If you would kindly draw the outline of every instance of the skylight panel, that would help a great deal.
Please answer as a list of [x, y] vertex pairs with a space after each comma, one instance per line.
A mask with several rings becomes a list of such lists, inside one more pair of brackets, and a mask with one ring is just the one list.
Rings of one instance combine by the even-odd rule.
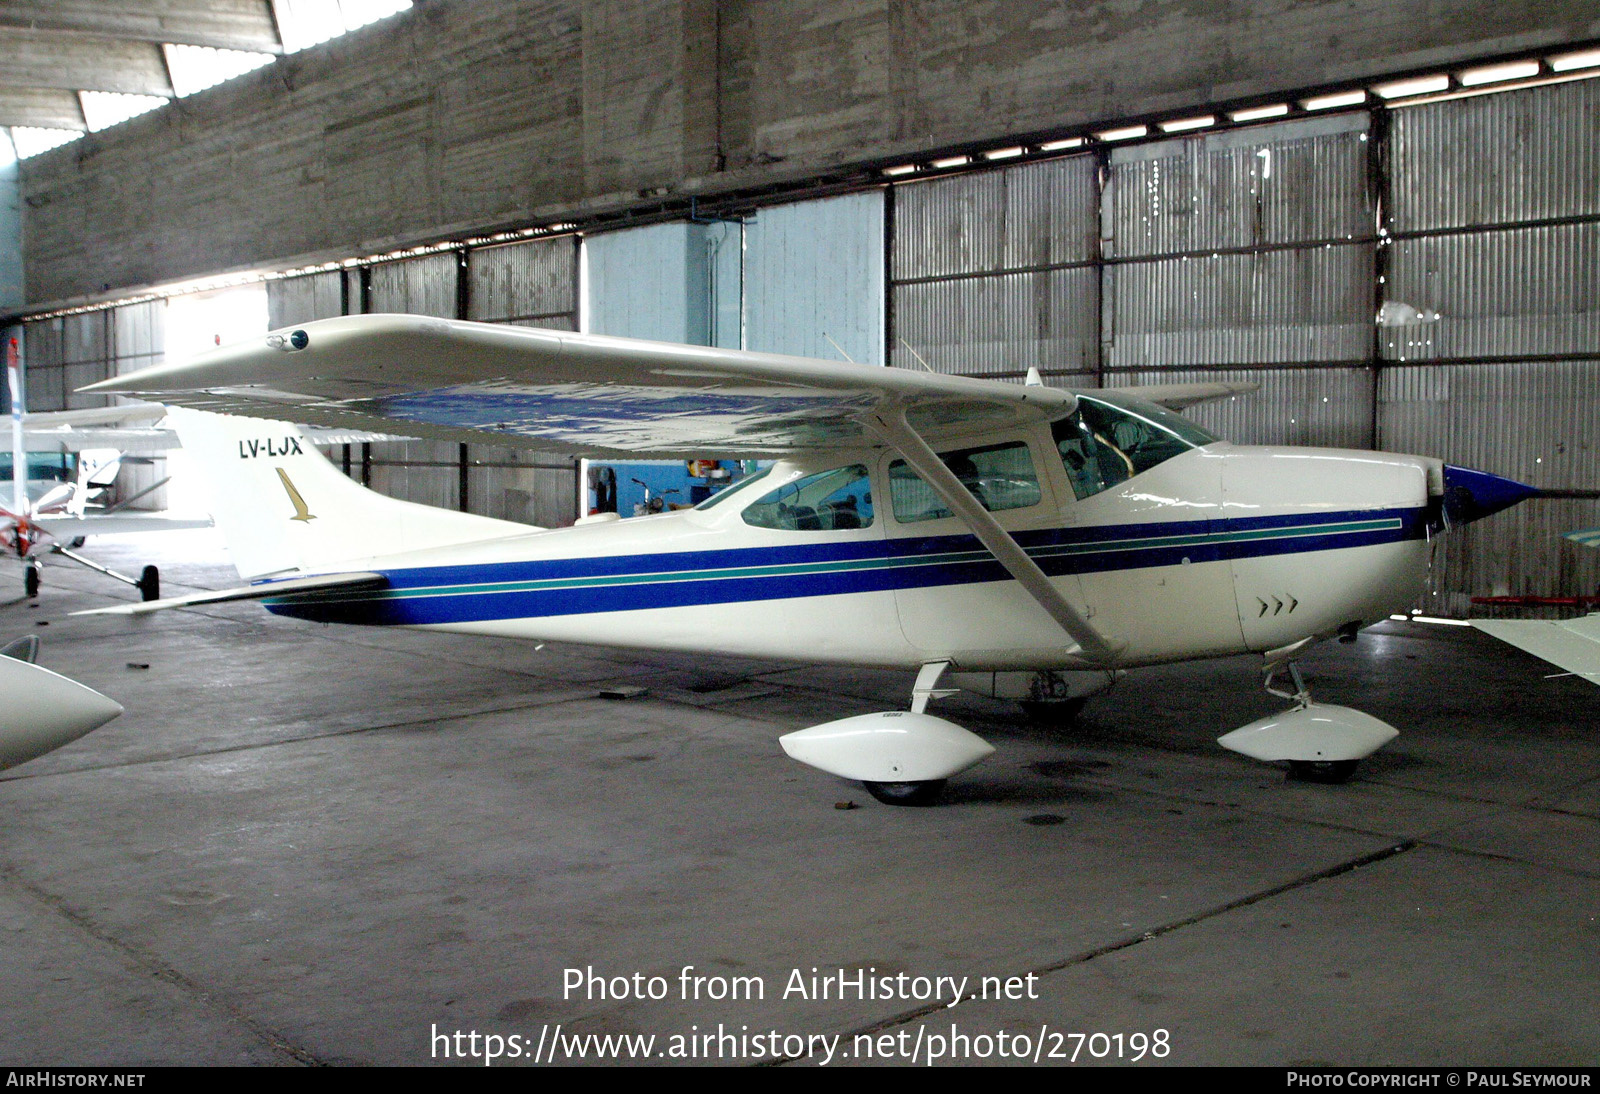
[[165, 97], [112, 92], [92, 91], [79, 91], [79, 95], [84, 116], [90, 132], [98, 132], [155, 109], [169, 101]]
[[413, 0], [272, 0], [285, 52], [294, 52], [308, 48], [411, 8]]
[[10, 130], [11, 139], [18, 159], [27, 159], [82, 137], [83, 133], [79, 131], [52, 128], [21, 126], [12, 126]]
[[274, 59], [273, 54], [222, 48], [177, 44], [163, 44], [168, 68], [176, 95], [182, 97], [195, 93], [271, 63]]

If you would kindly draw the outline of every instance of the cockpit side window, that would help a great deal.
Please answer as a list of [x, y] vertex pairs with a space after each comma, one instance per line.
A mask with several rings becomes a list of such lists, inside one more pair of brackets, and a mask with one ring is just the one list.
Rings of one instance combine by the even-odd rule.
[[741, 515], [744, 522], [755, 527], [793, 531], [833, 531], [871, 527], [874, 517], [872, 496], [867, 468], [859, 463], [806, 476], [772, 490], [746, 507]]
[[[1031, 507], [1041, 501], [1041, 491], [1033, 461], [1027, 445], [1021, 441], [941, 453], [940, 459], [987, 510], [994, 511]], [[936, 492], [901, 459], [889, 465], [890, 487], [896, 521], [902, 524], [944, 518], [952, 515]]]
[[1079, 500], [1095, 495], [1184, 452], [1214, 442], [1216, 438], [1193, 423], [1172, 412], [1150, 404], [1127, 405], [1080, 395], [1078, 410], [1051, 427], [1064, 468]]

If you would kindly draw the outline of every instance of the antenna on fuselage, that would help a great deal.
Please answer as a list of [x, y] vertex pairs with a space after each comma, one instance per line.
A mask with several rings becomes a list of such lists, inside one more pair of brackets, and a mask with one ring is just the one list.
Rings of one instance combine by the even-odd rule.
[[933, 374], [938, 374], [917, 351], [902, 337], [898, 339], [900, 343], [924, 369]]

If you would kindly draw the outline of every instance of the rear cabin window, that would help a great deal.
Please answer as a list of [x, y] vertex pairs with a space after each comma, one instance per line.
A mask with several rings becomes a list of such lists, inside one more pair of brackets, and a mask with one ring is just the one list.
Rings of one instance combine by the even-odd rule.
[[1072, 415], [1053, 424], [1052, 431], [1064, 467], [1078, 499], [1088, 498], [1189, 450], [1214, 442], [1218, 439], [1194, 423], [1167, 409], [1128, 399], [1125, 405], [1080, 395], [1078, 408]]
[[[941, 453], [940, 458], [984, 508], [992, 512], [1029, 507], [1040, 503], [1042, 496], [1031, 454], [1025, 442], [1011, 443]], [[902, 460], [890, 464], [890, 486], [895, 518], [899, 523], [912, 523], [944, 518], [953, 515], [937, 493]]]
[[870, 527], [873, 521], [873, 504], [867, 467], [858, 464], [809, 475], [774, 489], [743, 509], [742, 520], [755, 527], [793, 531], [833, 531]]

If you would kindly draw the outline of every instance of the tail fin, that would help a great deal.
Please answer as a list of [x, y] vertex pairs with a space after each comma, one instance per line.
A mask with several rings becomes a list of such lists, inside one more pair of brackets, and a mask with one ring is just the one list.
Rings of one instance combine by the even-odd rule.
[[246, 579], [295, 571], [322, 571], [386, 555], [523, 534], [539, 530], [531, 526], [391, 499], [362, 487], [335, 468], [291, 424], [172, 408], [168, 417], [205, 482], [215, 523], [222, 528], [238, 571]]

